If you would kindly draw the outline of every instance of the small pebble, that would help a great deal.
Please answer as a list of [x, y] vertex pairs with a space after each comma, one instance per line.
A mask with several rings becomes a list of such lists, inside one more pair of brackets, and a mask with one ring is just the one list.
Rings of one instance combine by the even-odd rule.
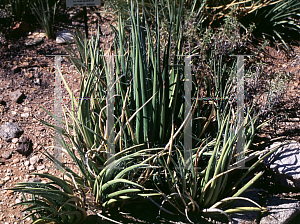
[[27, 107], [24, 107], [24, 111], [27, 112], [31, 111], [31, 109]]
[[28, 167], [29, 171], [34, 171], [35, 169], [36, 168], [32, 165], [31, 165]]
[[5, 181], [6, 181], [10, 180], [10, 176], [7, 176], [2, 179]]
[[29, 182], [41, 182], [41, 179], [37, 178], [32, 178], [34, 179], [29, 180]]
[[48, 174], [48, 169], [44, 169], [46, 170], [42, 170], [38, 173], [44, 174]]
[[16, 157], [13, 161], [14, 164], [18, 163], [20, 160], [17, 158]]
[[43, 169], [44, 169], [44, 165], [40, 165], [38, 166], [37, 167], [38, 172], [39, 171]]
[[9, 159], [11, 157], [12, 153], [11, 151], [7, 151], [2, 154], [2, 158], [7, 159]]
[[24, 113], [20, 115], [22, 116], [20, 117], [27, 118], [29, 117], [29, 113]]
[[17, 139], [19, 138], [13, 138], [12, 141], [12, 143], [16, 144], [19, 140]]
[[25, 166], [29, 166], [30, 162], [29, 161], [25, 161], [24, 164]]
[[16, 204], [23, 202], [19, 199], [16, 199], [15, 201], [15, 205]]
[[30, 158], [30, 163], [31, 165], [35, 165], [39, 160], [39, 157], [38, 156], [34, 156]]

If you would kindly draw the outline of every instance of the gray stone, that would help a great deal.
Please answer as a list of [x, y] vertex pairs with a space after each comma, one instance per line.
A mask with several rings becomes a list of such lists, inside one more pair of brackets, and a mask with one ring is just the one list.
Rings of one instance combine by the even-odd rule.
[[61, 31], [57, 33], [56, 34], [56, 41], [58, 44], [62, 44], [66, 43], [66, 41], [70, 43], [73, 43], [74, 41], [74, 34], [72, 32], [68, 31]]
[[38, 44], [41, 43], [46, 36], [46, 34], [44, 33], [40, 33], [36, 32], [32, 34], [33, 35], [28, 36], [26, 40], [25, 41], [25, 46], [33, 46]]
[[22, 128], [18, 126], [18, 124], [12, 122], [8, 122], [0, 127], [0, 137], [6, 141], [10, 141], [14, 138], [19, 137], [23, 132]]
[[43, 40], [43, 38], [41, 37], [38, 37], [34, 38], [30, 38], [25, 41], [25, 46], [33, 46], [38, 44], [42, 42]]
[[28, 155], [32, 152], [33, 148], [32, 150], [32, 141], [25, 137], [23, 137], [19, 139], [19, 141], [18, 145], [16, 149], [16, 151], [23, 155], [27, 156]]
[[260, 221], [260, 224], [279, 224], [294, 223], [296, 222], [291, 222], [292, 219], [296, 217], [299, 213], [300, 209], [300, 204], [298, 200], [289, 198], [274, 197], [270, 197], [266, 202], [265, 206], [268, 210], [263, 216]]
[[[267, 209], [267, 212], [261, 213], [261, 217], [259, 219], [259, 212], [253, 212], [235, 213], [230, 215], [234, 224], [250, 224], [254, 223], [265, 224], [280, 224], [295, 223], [299, 222], [290, 222], [300, 213], [300, 203], [297, 199], [287, 198], [282, 198], [281, 195], [272, 196], [266, 197], [263, 203], [258, 203], [258, 192], [254, 191], [250, 191], [243, 194], [242, 196], [250, 199], [256, 202]], [[232, 208], [237, 207], [254, 207], [256, 206], [246, 201], [240, 200], [236, 200], [228, 206]]]
[[11, 151], [7, 151], [2, 154], [2, 158], [7, 159], [11, 158], [12, 154], [12, 152]]
[[268, 157], [264, 159], [264, 163], [275, 173], [275, 178], [282, 186], [292, 188], [296, 188], [300, 189], [300, 144], [295, 141], [290, 141], [287, 145], [281, 146], [282, 142], [276, 142], [271, 145], [270, 148], [274, 148], [279, 147], [275, 152]]
[[[236, 213], [230, 214], [230, 216], [232, 219], [232, 223], [235, 224], [243, 223], [244, 224], [250, 224], [255, 223], [254, 220], [257, 220], [259, 215], [259, 212], [244, 212], [242, 213]], [[259, 189], [254, 188], [250, 188], [240, 196], [243, 197], [248, 198], [255, 202], [259, 204], [259, 200], [258, 193]], [[248, 201], [242, 200], [235, 200], [229, 204], [228, 208], [243, 207], [256, 207], [254, 204]]]
[[16, 91], [10, 93], [10, 96], [11, 100], [17, 103], [22, 103], [22, 102], [25, 97], [25, 96], [20, 90], [16, 90]]

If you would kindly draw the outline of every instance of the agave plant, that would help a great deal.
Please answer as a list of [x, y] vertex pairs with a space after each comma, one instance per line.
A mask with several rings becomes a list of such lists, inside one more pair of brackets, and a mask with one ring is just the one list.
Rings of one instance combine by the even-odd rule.
[[290, 53], [290, 49], [289, 42], [298, 38], [300, 30], [299, 22], [300, 3], [296, 0], [281, 0], [260, 8], [250, 13], [246, 16], [239, 20], [245, 25], [247, 25], [254, 22], [255, 26], [253, 33], [257, 38], [262, 37], [265, 39], [268, 39], [274, 42], [281, 42], [285, 49], [288, 54]]
[[[233, 166], [239, 162], [234, 152], [234, 146], [236, 142], [236, 116], [234, 102], [214, 100], [230, 95], [233, 78], [236, 68], [234, 63], [227, 71], [220, 58], [216, 58], [211, 65], [213, 69], [213, 80], [208, 75], [199, 83], [192, 75], [191, 108], [186, 117], [184, 105], [185, 101], [184, 83], [185, 79], [183, 62], [184, 50], [184, 31], [181, 21], [185, 14], [182, 1], [169, 2], [168, 12], [169, 24], [167, 31], [161, 28], [158, 4], [155, 0], [155, 15], [154, 22], [150, 23], [145, 12], [131, 2], [130, 17], [130, 26], [125, 29], [126, 25], [119, 14], [117, 27], [111, 27], [115, 31], [114, 56], [104, 54], [100, 46], [99, 35], [89, 41], [77, 32], [74, 39], [78, 48], [66, 47], [70, 59], [82, 76], [79, 101], [78, 103], [61, 73], [62, 79], [70, 95], [73, 109], [65, 108], [65, 116], [70, 118], [71, 123], [65, 118], [65, 128], [61, 132], [64, 138], [60, 140], [61, 145], [79, 167], [80, 175], [74, 172], [53, 156], [46, 152], [51, 161], [75, 183], [78, 189], [89, 189], [94, 195], [94, 205], [99, 209], [109, 208], [118, 203], [141, 197], [148, 198], [162, 211], [172, 214], [179, 213], [189, 221], [196, 220], [192, 213], [208, 213], [217, 211], [223, 214], [241, 210], [248, 211], [265, 209], [251, 201], [255, 207], [238, 208], [222, 211], [222, 206], [233, 200], [240, 200], [240, 194], [263, 174], [256, 175], [248, 184], [238, 190], [240, 180], [236, 180], [233, 192], [229, 180], [237, 168]], [[247, 162], [258, 154], [250, 155], [246, 153], [254, 135], [256, 117], [250, 108], [246, 112], [245, 127], [245, 143], [242, 148]], [[185, 156], [184, 135], [186, 125], [192, 121], [192, 146], [190, 159], [192, 166], [188, 170]], [[205, 97], [214, 97], [206, 103], [199, 99], [204, 83], [207, 88]], [[242, 174], [247, 176], [261, 160]], [[110, 117], [114, 117], [113, 128], [109, 128]], [[55, 126], [41, 121], [55, 130]], [[108, 109], [114, 104], [113, 113]], [[112, 74], [116, 74], [112, 82]], [[115, 63], [115, 70], [111, 67]], [[114, 103], [110, 102], [114, 96]], [[83, 197], [86, 190], [82, 190]]]
[[[75, 224], [79, 223], [85, 219], [87, 215], [84, 203], [82, 198], [80, 195], [76, 196], [75, 193], [76, 189], [73, 183], [48, 174], [39, 174], [35, 173], [35, 175], [45, 178], [49, 179], [51, 182], [46, 183], [32, 182], [19, 183], [14, 187], [7, 190], [12, 190], [15, 192], [19, 192], [23, 193], [23, 201], [15, 205], [24, 205], [28, 207], [23, 210], [23, 212], [30, 213], [22, 218], [24, 221], [27, 217], [31, 217], [33, 223], [48, 223]], [[25, 195], [31, 195], [31, 199], [26, 199]]]
[[53, 38], [54, 33], [53, 26], [55, 18], [57, 7], [59, 3], [59, 1], [54, 3], [54, 6], [53, 6], [49, 4], [49, 0], [44, 1], [38, 0], [36, 0], [32, 2], [31, 1], [30, 6], [31, 8], [33, 13], [35, 16], [38, 22], [44, 30], [48, 38]]

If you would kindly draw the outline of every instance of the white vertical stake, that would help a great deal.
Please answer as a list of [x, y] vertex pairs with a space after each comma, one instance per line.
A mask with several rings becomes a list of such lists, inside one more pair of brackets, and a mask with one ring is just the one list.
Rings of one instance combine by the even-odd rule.
[[[185, 75], [185, 81], [184, 85], [185, 95], [185, 118], [186, 120], [187, 116], [192, 116], [192, 115], [188, 113], [192, 110], [191, 99], [192, 84], [191, 67], [191, 56], [189, 55], [184, 58], [185, 63], [185, 67], [184, 71]], [[185, 169], [189, 169], [192, 170], [192, 150], [191, 152], [192, 146], [192, 119], [187, 119], [188, 122], [186, 122], [184, 132], [184, 158], [186, 165]]]

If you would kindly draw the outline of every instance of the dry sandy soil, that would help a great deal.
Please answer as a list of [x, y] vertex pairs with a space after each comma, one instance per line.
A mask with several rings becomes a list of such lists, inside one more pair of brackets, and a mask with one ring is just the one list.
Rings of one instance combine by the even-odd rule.
[[[60, 54], [63, 50], [63, 46], [56, 43], [55, 40], [44, 39], [42, 43], [35, 46], [26, 47], [24, 44], [26, 37], [16, 40], [1, 37], [0, 46], [0, 94], [6, 104], [0, 105], [0, 125], [10, 121], [17, 123], [24, 131], [23, 135], [29, 138], [33, 143], [33, 152], [27, 157], [23, 156], [15, 151], [16, 144], [0, 139], [0, 156], [8, 152], [12, 152], [12, 156], [8, 159], [0, 158], [0, 182], [2, 190], [0, 194], [0, 223], [18, 223], [23, 216], [20, 207], [14, 206], [15, 202], [22, 200], [21, 195], [4, 189], [14, 186], [17, 182], [21, 182], [33, 180], [35, 176], [29, 173], [36, 172], [49, 173], [62, 177], [62, 174], [58, 172], [42, 153], [43, 149], [53, 145], [52, 133], [35, 118], [42, 119], [49, 122], [53, 122], [53, 120], [39, 105], [52, 112], [54, 107], [54, 80], [55, 76], [54, 65], [54, 58], [46, 56], [46, 54]], [[279, 100], [272, 111], [271, 115], [278, 115], [286, 113], [287, 117], [278, 118], [276, 121], [264, 127], [259, 135], [259, 140], [265, 142], [274, 137], [292, 138], [299, 141], [300, 124], [299, 120], [300, 116], [300, 84], [300, 75], [299, 71], [300, 61], [300, 48], [295, 47], [295, 55], [288, 59], [285, 58], [281, 52], [277, 52], [274, 48], [267, 48], [267, 52], [270, 52], [270, 56], [265, 55], [265, 61], [269, 63], [266, 73], [277, 71], [293, 72], [295, 74], [292, 80], [286, 83], [282, 97], [277, 99]], [[72, 90], [77, 94], [79, 93], [80, 81], [80, 76], [70, 62], [63, 60], [62, 65], [63, 74]], [[104, 23], [100, 24], [104, 35], [101, 38], [104, 43], [110, 43], [112, 34], [108, 28], [108, 18]], [[22, 103], [17, 103], [11, 100], [10, 93], [19, 90], [26, 96]], [[90, 15], [89, 21], [90, 34], [96, 30], [96, 24], [92, 22], [97, 19], [97, 15]], [[39, 160], [30, 168], [27, 161], [34, 156], [38, 156]], [[13, 74], [12, 69], [15, 65], [21, 67], [21, 72]], [[63, 161], [74, 167], [68, 157], [64, 156]], [[63, 90], [64, 97], [68, 97], [67, 91]], [[35, 32], [41, 32], [38, 27], [35, 27]], [[81, 23], [73, 22], [73, 26]], [[260, 83], [263, 76], [258, 82]]]

